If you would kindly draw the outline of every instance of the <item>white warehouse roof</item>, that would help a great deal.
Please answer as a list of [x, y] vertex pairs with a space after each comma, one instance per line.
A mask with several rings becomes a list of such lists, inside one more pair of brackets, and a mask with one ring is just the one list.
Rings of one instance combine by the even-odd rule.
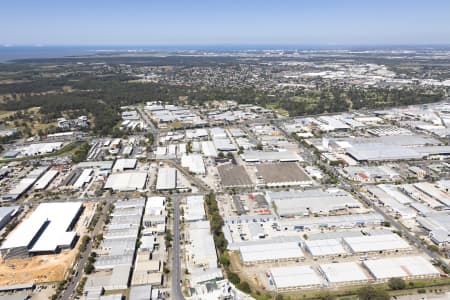
[[307, 286], [315, 286], [321, 284], [321, 280], [317, 273], [309, 266], [288, 266], [284, 267], [280, 267], [272, 268], [270, 271], [274, 284], [277, 289], [294, 289], [298, 287]]
[[43, 203], [38, 206], [35, 211], [18, 226], [7, 238], [1, 247], [2, 250], [14, 248], [25, 247], [31, 252], [56, 251], [59, 246], [67, 246], [71, 244], [77, 233], [72, 231], [67, 231], [72, 225], [82, 207], [82, 202], [64, 202], [62, 203]]
[[368, 260], [363, 262], [364, 265], [374, 277], [378, 280], [383, 280], [395, 277], [409, 278], [425, 276], [438, 276], [439, 272], [428, 260], [421, 256], [408, 256], [404, 257], [387, 258], [375, 260]]
[[181, 159], [181, 163], [182, 167], [190, 169], [189, 170], [189, 171], [195, 174], [204, 174], [207, 172], [206, 171], [202, 156], [198, 154], [190, 154], [188, 155], [184, 153]]
[[205, 220], [204, 196], [202, 195], [198, 196], [188, 196], [186, 199], [187, 206], [185, 212], [184, 217], [186, 221], [194, 221]]
[[176, 183], [177, 171], [175, 168], [167, 167], [161, 167], [163, 168], [159, 168], [157, 178], [156, 189], [159, 190], [164, 190], [175, 189], [176, 187]]
[[249, 151], [242, 154], [242, 158], [247, 162], [251, 162], [274, 161], [287, 162], [298, 161], [303, 161], [303, 160], [297, 153], [290, 151], [273, 151], [269, 152], [257, 151]]
[[114, 171], [122, 171], [128, 169], [135, 169], [137, 164], [137, 159], [117, 159], [114, 165], [113, 170]]
[[325, 256], [334, 255], [345, 254], [346, 252], [340, 240], [336, 239], [324, 239], [320, 240], [307, 240], [303, 243], [305, 243], [305, 248], [314, 256]]
[[352, 252], [357, 253], [372, 252], [376, 251], [393, 250], [407, 250], [412, 249], [410, 245], [398, 235], [393, 233], [388, 233], [390, 234], [371, 235], [351, 237], [342, 238], [351, 250]]
[[147, 173], [143, 172], [127, 172], [123, 173], [114, 173], [109, 176], [105, 184], [104, 189], [110, 189], [119, 191], [123, 191], [142, 190], [145, 188], [147, 177]]
[[350, 282], [363, 281], [367, 281], [369, 278], [364, 272], [362, 268], [355, 262], [344, 262], [340, 263], [321, 264], [320, 267], [321, 272], [322, 272], [327, 280], [330, 284]]
[[283, 260], [302, 259], [304, 255], [299, 245], [299, 243], [295, 242], [278, 242], [276, 243], [272, 243], [248, 245], [240, 246], [239, 250], [240, 250], [242, 261], [245, 263], [272, 261]]
[[58, 175], [59, 171], [55, 170], [49, 170], [36, 182], [34, 188], [37, 190], [41, 190], [46, 188], [54, 178]]

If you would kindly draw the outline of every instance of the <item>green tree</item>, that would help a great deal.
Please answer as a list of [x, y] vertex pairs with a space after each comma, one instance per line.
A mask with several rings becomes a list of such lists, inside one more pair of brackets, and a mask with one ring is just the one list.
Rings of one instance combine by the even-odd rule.
[[376, 289], [372, 286], [366, 286], [359, 289], [357, 294], [359, 299], [360, 300], [389, 300], [390, 298], [389, 294], [384, 290], [380, 289]]
[[406, 286], [406, 285], [405, 281], [401, 278], [390, 278], [388, 282], [388, 286], [393, 290], [401, 290], [405, 288]]

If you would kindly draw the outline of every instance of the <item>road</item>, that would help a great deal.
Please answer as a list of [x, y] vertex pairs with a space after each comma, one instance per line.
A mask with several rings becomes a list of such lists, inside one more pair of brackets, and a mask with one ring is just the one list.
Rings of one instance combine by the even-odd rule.
[[174, 161], [170, 160], [161, 160], [161, 162], [163, 162], [175, 168], [183, 174], [189, 181], [194, 183], [197, 187], [205, 192], [208, 192], [212, 189], [204, 183], [201, 179], [197, 178], [189, 173], [189, 172]]
[[83, 274], [85, 265], [90, 254], [93, 246], [93, 241], [95, 237], [102, 228], [108, 211], [110, 207], [110, 202], [109, 200], [103, 208], [98, 221], [91, 235], [91, 238], [87, 245], [85, 252], [80, 252], [81, 258], [78, 262], [76, 270], [76, 276], [71, 276], [68, 285], [59, 299], [68, 300], [72, 297], [76, 287], [80, 280]]
[[173, 204], [173, 230], [172, 253], [172, 274], [171, 295], [171, 299], [176, 300], [183, 300], [185, 299], [182, 293], [181, 288], [181, 266], [180, 239], [180, 211], [179, 207], [180, 203], [180, 197], [172, 197]]

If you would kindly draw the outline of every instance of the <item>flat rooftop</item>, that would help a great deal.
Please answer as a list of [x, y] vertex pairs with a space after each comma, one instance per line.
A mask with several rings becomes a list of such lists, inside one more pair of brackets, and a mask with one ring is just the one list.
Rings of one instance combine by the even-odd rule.
[[359, 264], [355, 262], [344, 262], [340, 263], [321, 264], [320, 269], [322, 273], [330, 284], [336, 283], [340, 283], [361, 281], [365, 281], [369, 280], [369, 276], [367, 275]]
[[274, 284], [277, 289], [294, 289], [298, 287], [307, 286], [316, 286], [321, 284], [321, 279], [317, 273], [313, 270], [311, 266], [288, 266], [284, 267], [278, 267], [270, 269], [270, 273], [273, 280]]
[[362, 263], [377, 280], [381, 280], [388, 279], [394, 277], [408, 278], [412, 277], [425, 276], [439, 276], [439, 272], [428, 260], [421, 256], [407, 256], [403, 257], [387, 258], [373, 260], [367, 260]]
[[36, 252], [55, 251], [60, 246], [66, 246], [71, 244], [76, 235], [75, 231], [69, 231], [82, 207], [82, 202], [68, 202], [58, 203], [41, 203], [32, 214], [18, 225], [14, 231], [10, 234], [2, 245], [0, 249], [7, 249], [25, 247], [31, 252]]
[[251, 186], [252, 182], [244, 167], [231, 164], [224, 164], [226, 165], [221, 165], [217, 167], [221, 180], [223, 187], [244, 187]]
[[285, 183], [306, 183], [311, 182], [311, 178], [294, 162], [286, 162], [284, 163], [273, 163], [261, 164], [256, 166], [257, 170], [258, 177], [261, 177], [266, 184]]
[[147, 178], [147, 173], [143, 172], [125, 172], [121, 173], [116, 173], [110, 174], [105, 184], [104, 189], [110, 189], [120, 191], [127, 191], [140, 190], [144, 189], [146, 184]]

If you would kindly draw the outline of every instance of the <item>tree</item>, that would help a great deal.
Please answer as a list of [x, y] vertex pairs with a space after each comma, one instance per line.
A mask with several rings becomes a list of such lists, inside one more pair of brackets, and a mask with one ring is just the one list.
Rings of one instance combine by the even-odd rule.
[[390, 298], [389, 294], [384, 290], [380, 289], [376, 289], [372, 286], [366, 286], [359, 289], [357, 294], [359, 299], [360, 300], [389, 300]]
[[243, 281], [237, 285], [237, 288], [246, 293], [249, 294], [251, 293], [251, 289], [249, 284], [247, 283], [249, 282]]
[[388, 282], [388, 286], [393, 290], [401, 290], [405, 288], [406, 286], [406, 285], [405, 281], [401, 278], [390, 278]]
[[220, 265], [221, 263], [224, 267], [228, 267], [230, 264], [230, 260], [227, 254], [226, 253], [222, 253], [224, 254], [220, 255], [219, 259]]
[[227, 271], [227, 277], [230, 282], [235, 285], [239, 284], [240, 282], [240, 278], [237, 274], [230, 271]]

